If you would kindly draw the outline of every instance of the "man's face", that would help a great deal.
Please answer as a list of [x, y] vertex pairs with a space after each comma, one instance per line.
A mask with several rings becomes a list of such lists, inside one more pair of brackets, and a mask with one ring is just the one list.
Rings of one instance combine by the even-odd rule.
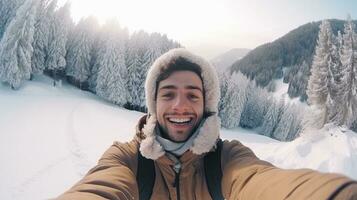
[[202, 82], [199, 76], [193, 72], [189, 71], [175, 71], [168, 78], [159, 82], [156, 105], [156, 111], [158, 122], [165, 135], [171, 140], [177, 142], [185, 141], [200, 122], [202, 120], [204, 105], [203, 89]]

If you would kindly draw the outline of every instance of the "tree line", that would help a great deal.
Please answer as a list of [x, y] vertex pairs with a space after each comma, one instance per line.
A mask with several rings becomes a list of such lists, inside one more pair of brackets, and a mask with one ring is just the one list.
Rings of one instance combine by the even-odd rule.
[[90, 91], [120, 106], [141, 111], [145, 111], [144, 82], [147, 70], [156, 58], [172, 48], [180, 47], [180, 44], [159, 33], [148, 33], [141, 30], [130, 34], [127, 28], [121, 26], [116, 19], [108, 19], [104, 25], [100, 25], [95, 17], [90, 16], [82, 19], [77, 23], [73, 22], [70, 13], [70, 3], [66, 3], [59, 8], [57, 0], [0, 0], [0, 81], [8, 85], [14, 90], [19, 89], [26, 80], [31, 80], [33, 75], [45, 73], [54, 79], [54, 86], [61, 80], [65, 80], [81, 89]]
[[241, 127], [255, 130], [260, 134], [282, 141], [290, 141], [298, 137], [303, 127], [304, 109], [301, 105], [293, 104], [289, 102], [285, 102], [285, 98], [277, 99], [268, 90], [257, 85], [255, 81], [251, 80], [240, 72], [236, 72], [231, 75], [227, 73], [220, 74], [220, 82], [221, 98], [219, 104], [219, 114], [222, 126], [229, 129]]

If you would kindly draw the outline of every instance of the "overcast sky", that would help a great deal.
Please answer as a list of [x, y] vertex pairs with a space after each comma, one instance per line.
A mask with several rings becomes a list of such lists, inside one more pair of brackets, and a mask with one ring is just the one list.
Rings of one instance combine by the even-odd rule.
[[132, 32], [136, 30], [142, 29], [148, 32], [155, 32], [166, 33], [169, 38], [179, 41], [184, 46], [196, 53], [206, 58], [210, 59], [233, 48], [248, 48], [252, 49], [260, 45], [274, 40], [284, 35], [294, 28], [309, 22], [332, 18], [345, 19], [348, 13], [353, 19], [357, 19], [357, 0], [351, 0], [237, 0], [72, 0], [72, 17], [77, 22], [81, 17], [91, 15], [97, 16], [100, 22], [104, 22], [106, 18], [115, 17], [119, 20], [122, 26], [126, 26]]

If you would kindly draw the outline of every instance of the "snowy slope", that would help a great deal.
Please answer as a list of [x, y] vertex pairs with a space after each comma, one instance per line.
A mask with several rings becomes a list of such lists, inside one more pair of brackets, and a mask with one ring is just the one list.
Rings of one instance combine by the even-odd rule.
[[294, 98], [290, 98], [288, 92], [289, 84], [283, 82], [283, 78], [280, 79], [277, 79], [273, 80], [273, 84], [275, 84], [275, 90], [273, 93], [274, 98], [278, 99], [276, 100], [284, 99], [285, 102], [288, 103], [296, 104], [307, 105], [299, 100], [299, 97]]
[[[111, 145], [114, 140], [127, 141], [133, 137], [136, 121], [144, 114], [120, 108], [101, 99], [88, 92], [84, 92], [65, 84], [61, 87], [55, 88], [51, 86], [51, 79], [40, 75], [30, 82], [18, 91], [13, 91], [6, 86], [0, 84], [0, 154], [2, 161], [0, 168], [2, 180], [0, 184], [0, 199], [47, 199], [58, 195], [67, 189], [77, 181], [93, 166], [104, 151]], [[317, 131], [303, 136], [291, 142], [281, 142], [259, 135], [254, 134], [250, 131], [242, 129], [230, 130], [222, 130], [222, 138], [227, 139], [238, 139], [244, 144], [252, 148], [260, 158], [267, 160], [278, 166], [285, 168], [298, 168], [307, 167], [323, 171], [343, 173], [357, 180], [357, 155], [357, 134], [337, 127], [327, 127], [322, 131]]]

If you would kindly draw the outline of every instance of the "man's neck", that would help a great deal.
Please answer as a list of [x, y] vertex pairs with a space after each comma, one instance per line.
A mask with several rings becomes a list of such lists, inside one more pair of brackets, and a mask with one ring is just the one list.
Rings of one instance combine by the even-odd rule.
[[170, 140], [167, 136], [168, 134], [163, 131], [159, 124], [157, 124], [155, 129], [156, 133], [156, 140], [161, 144], [165, 151], [169, 152], [175, 155], [176, 156], [180, 156], [192, 147], [194, 139], [196, 138], [199, 133], [200, 128], [202, 125], [204, 121], [203, 119], [199, 124], [200, 125], [196, 128], [194, 130], [186, 140], [182, 142], [178, 142]]

